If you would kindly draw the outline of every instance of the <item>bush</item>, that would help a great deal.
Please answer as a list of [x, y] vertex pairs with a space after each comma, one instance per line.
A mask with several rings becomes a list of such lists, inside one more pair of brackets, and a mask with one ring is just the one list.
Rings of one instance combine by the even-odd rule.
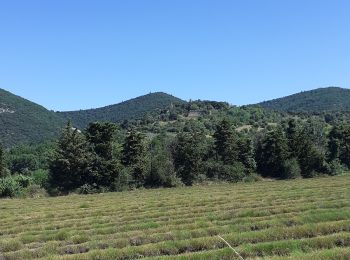
[[41, 187], [42, 186], [36, 185], [31, 185], [26, 188], [24, 188], [21, 192], [22, 197], [27, 198], [37, 198], [46, 197], [47, 195], [47, 194], [46, 190]]
[[82, 194], [91, 194], [98, 193], [99, 191], [99, 190], [96, 184], [95, 185], [85, 184], [81, 186], [81, 187], [77, 189], [77, 193]]
[[118, 175], [114, 182], [112, 183], [111, 188], [112, 191], [124, 191], [129, 189], [129, 184], [131, 180], [131, 171], [128, 167], [124, 167], [118, 174]]
[[147, 177], [146, 178], [146, 185], [152, 187], [173, 187], [178, 186], [181, 181], [180, 179], [176, 177], [176, 175], [172, 161], [162, 156], [156, 156], [152, 161], [152, 165], [149, 173]]
[[262, 181], [264, 179], [261, 176], [255, 173], [252, 173], [243, 178], [243, 181], [247, 183]]
[[14, 197], [18, 195], [20, 193], [21, 187], [17, 181], [11, 176], [10, 177], [2, 178], [0, 180], [0, 197]]
[[246, 169], [243, 164], [239, 162], [235, 162], [234, 164], [230, 165], [225, 165], [220, 162], [211, 161], [206, 163], [205, 168], [206, 166], [207, 177], [212, 179], [223, 180], [233, 182], [237, 182], [243, 180], [246, 176], [245, 171], [246, 173]]
[[300, 178], [301, 176], [301, 171], [299, 163], [297, 159], [295, 158], [291, 158], [293, 159], [289, 159], [284, 162], [282, 171], [281, 176], [282, 179], [293, 179]]
[[44, 188], [47, 188], [49, 184], [49, 174], [48, 170], [39, 169], [37, 170], [32, 172], [31, 176], [33, 183], [34, 184], [38, 185]]
[[348, 168], [344, 165], [342, 165], [340, 161], [337, 159], [332, 161], [327, 165], [326, 169], [327, 168], [326, 170], [328, 174], [333, 176], [337, 175], [341, 175], [347, 172], [348, 170]]
[[31, 185], [32, 181], [33, 181], [31, 177], [23, 175], [15, 175], [13, 178], [18, 184], [21, 188], [25, 188]]

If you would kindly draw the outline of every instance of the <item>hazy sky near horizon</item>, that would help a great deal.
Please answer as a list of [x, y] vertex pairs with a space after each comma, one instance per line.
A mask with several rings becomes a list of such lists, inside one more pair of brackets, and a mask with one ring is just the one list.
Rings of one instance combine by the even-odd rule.
[[5, 0], [0, 2], [0, 87], [54, 110], [71, 110], [96, 107], [112, 104], [151, 92], [163, 91], [185, 99], [207, 99], [225, 101], [239, 105], [253, 103], [319, 87], [333, 86], [350, 87], [350, 1], [346, 0], [210, 0], [132, 0], [128, 1], [106, 0], [62, 0], [58, 1], [34, 0]]

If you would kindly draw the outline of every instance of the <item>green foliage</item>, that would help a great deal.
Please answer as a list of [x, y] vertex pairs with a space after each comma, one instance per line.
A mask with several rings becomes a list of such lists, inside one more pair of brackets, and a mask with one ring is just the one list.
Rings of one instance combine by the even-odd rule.
[[30, 175], [33, 181], [33, 184], [37, 185], [44, 188], [49, 188], [49, 170], [39, 169], [32, 172], [31, 171], [31, 175]]
[[30, 177], [22, 175], [16, 175], [14, 176], [9, 176], [4, 178], [0, 178], [0, 197], [15, 197], [20, 195], [22, 190], [30, 186], [32, 182], [32, 180]]
[[177, 135], [173, 145], [172, 154], [174, 162], [174, 166], [178, 177], [181, 178], [182, 182], [187, 185], [192, 185], [199, 177], [203, 172], [203, 161], [207, 152], [206, 147], [206, 137], [199, 133], [194, 132], [188, 133], [183, 132]]
[[211, 160], [212, 161], [207, 161], [205, 164], [206, 172], [206, 176], [211, 179], [218, 180], [220, 180], [232, 182], [237, 182], [241, 181], [246, 177], [247, 177], [246, 173], [246, 169], [244, 165], [240, 162], [235, 162], [231, 164], [223, 164], [219, 161]]
[[286, 112], [299, 113], [310, 113], [331, 112], [335, 112], [350, 111], [350, 90], [334, 87], [330, 87], [328, 88], [322, 88], [314, 90], [308, 91], [303, 92], [286, 97], [277, 99], [271, 101], [263, 102], [259, 104], [262, 108]]
[[129, 167], [131, 174], [132, 178], [133, 186], [140, 187], [144, 185], [148, 170], [149, 170], [148, 163], [149, 161], [146, 155], [145, 150], [145, 139], [144, 135], [138, 132], [133, 129], [131, 129], [127, 134], [125, 141], [123, 145], [122, 156], [122, 162], [125, 167]]
[[69, 122], [58, 140], [57, 147], [54, 156], [50, 162], [50, 183], [53, 188], [57, 188], [60, 192], [65, 192], [79, 188], [81, 185], [85, 184], [85, 180], [89, 175], [89, 159], [91, 156], [88, 151], [86, 142], [84, 136], [77, 129], [73, 129]]
[[5, 171], [5, 164], [4, 153], [3, 148], [0, 142], [0, 178], [2, 178], [6, 176]]
[[146, 178], [146, 186], [151, 187], [173, 187], [178, 186], [181, 182], [176, 176], [174, 165], [172, 159], [171, 161], [171, 156], [166, 138], [163, 134], [154, 138], [151, 143], [149, 148], [150, 150], [150, 170], [148, 175]]
[[1, 122], [0, 127], [0, 137], [5, 147], [9, 147], [19, 143], [37, 143], [46, 139], [55, 137], [58, 133], [60, 128], [65, 124], [62, 118], [55, 113], [46, 109], [45, 108], [27, 100], [12, 94], [0, 88], [0, 109], [4, 111], [0, 115]]
[[236, 133], [234, 130], [228, 120], [224, 119], [222, 122], [217, 125], [217, 128], [213, 136], [215, 140], [215, 150], [217, 154], [224, 163], [225, 164], [230, 164], [238, 160], [238, 151], [239, 153], [237, 140], [238, 138]]
[[30, 185], [21, 190], [21, 192], [20, 196], [24, 198], [40, 198], [48, 196], [46, 190], [39, 185], [33, 184], [34, 185]]
[[185, 102], [182, 100], [162, 92], [157, 92], [135, 98], [118, 104], [96, 109], [84, 110], [68, 112], [61, 112], [57, 114], [66, 120], [71, 119], [74, 125], [80, 128], [85, 128], [89, 123], [98, 121], [103, 122], [114, 122], [112, 123], [122, 122], [125, 120], [130, 120], [141, 119], [148, 113], [157, 113], [157, 111], [167, 108], [173, 104], [180, 104]]
[[117, 128], [116, 124], [108, 123], [91, 123], [86, 131], [86, 139], [88, 143], [90, 152], [90, 171], [89, 176], [85, 180], [86, 183], [95, 184], [99, 187], [109, 187], [113, 183], [119, 172], [121, 168], [121, 165], [118, 159], [118, 155], [116, 155], [114, 143], [114, 138], [116, 134]]
[[279, 127], [272, 131], [268, 132], [264, 138], [259, 142], [256, 153], [256, 156], [258, 171], [261, 175], [265, 177], [269, 177], [280, 178], [283, 171], [284, 163], [288, 158], [288, 143], [281, 128]]
[[9, 177], [1, 178], [0, 181], [0, 197], [14, 197], [19, 194], [21, 188], [18, 182], [16, 182], [15, 178], [11, 176]]
[[288, 159], [283, 163], [283, 167], [281, 173], [281, 178], [286, 179], [293, 179], [300, 178], [301, 176], [301, 169], [298, 160], [295, 158], [290, 158], [292, 159]]

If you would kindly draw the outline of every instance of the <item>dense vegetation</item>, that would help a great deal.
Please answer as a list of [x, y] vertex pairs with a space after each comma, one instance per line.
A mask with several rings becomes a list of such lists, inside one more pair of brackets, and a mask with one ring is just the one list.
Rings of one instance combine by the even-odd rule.
[[152, 93], [129, 100], [115, 105], [108, 106], [101, 108], [85, 110], [66, 112], [59, 112], [58, 114], [62, 117], [67, 120], [71, 120], [74, 126], [82, 129], [88, 126], [89, 123], [98, 121], [101, 122], [111, 122], [116, 123], [121, 122], [125, 120], [133, 120], [142, 118], [145, 115], [150, 113], [153, 114], [172, 105], [177, 104], [186, 103], [182, 100], [162, 92], [155, 92], [157, 93]]
[[286, 97], [264, 102], [257, 104], [264, 108], [280, 111], [286, 112], [299, 113], [314, 113], [337, 112], [350, 112], [350, 90], [336, 87], [329, 87], [327, 88], [320, 88], [315, 90], [307, 91], [296, 94]]
[[246, 259], [305, 260], [324, 259], [349, 259], [350, 251], [350, 198], [349, 194], [350, 176], [287, 181], [271, 181], [235, 185], [229, 184], [215, 184], [207, 186], [185, 187], [170, 189], [144, 190], [83, 196], [72, 195], [64, 197], [23, 200], [2, 200], [0, 206], [0, 258], [7, 260], [30, 259], [66, 260], [95, 259], [180, 259], [207, 260], [238, 259], [233, 252], [216, 235], [222, 236]]
[[25, 142], [30, 143], [37, 143], [47, 138], [54, 137], [59, 133], [59, 129], [64, 125], [65, 121], [53, 112], [47, 110], [43, 107], [22, 98], [14, 95], [4, 90], [0, 89], [0, 139], [4, 146], [8, 147], [17, 144]]
[[218, 121], [225, 117], [229, 119], [236, 127], [243, 131], [248, 131], [267, 127], [272, 124], [280, 123], [283, 118], [292, 114], [304, 119], [314, 115], [332, 125], [336, 121], [350, 119], [349, 90], [337, 88], [328, 88], [305, 92], [281, 99], [262, 103], [258, 106], [250, 106], [236, 107], [223, 102], [205, 101], [194, 101], [186, 102], [165, 93], [153, 93], [114, 105], [96, 109], [67, 112], [59, 112], [55, 113], [24, 99], [0, 89], [0, 140], [5, 147], [10, 147], [23, 143], [37, 143], [45, 139], [58, 137], [59, 130], [70, 118], [73, 126], [82, 130], [92, 122], [107, 122], [118, 123], [125, 130], [132, 126], [148, 136], [164, 132], [176, 134], [185, 129], [196, 128], [206, 134], [212, 134]]
[[66, 194], [71, 192], [88, 193], [111, 191], [120, 191], [144, 187], [170, 187], [214, 181], [236, 182], [241, 181], [255, 181], [262, 177], [280, 179], [309, 178], [322, 175], [337, 175], [347, 172], [350, 166], [350, 125], [343, 121], [331, 126], [318, 118], [303, 119], [290, 117], [277, 124], [245, 131], [240, 130], [228, 118], [224, 118], [214, 125], [212, 132], [202, 130], [199, 125], [192, 121], [192, 127], [185, 126], [180, 132], [174, 135], [164, 131], [148, 137], [133, 126], [125, 130], [114, 123], [92, 123], [82, 132], [68, 123], [56, 142], [49, 142], [34, 146], [19, 146], [5, 151], [1, 148], [0, 157], [0, 197], [24, 196], [35, 196], [35, 190], [39, 196], [48, 192], [52, 194]]
[[4, 197], [45, 195], [46, 191], [51, 194], [65, 194], [73, 192], [84, 193], [92, 193], [108, 191], [119, 191], [144, 187], [171, 187], [183, 185], [191, 185], [208, 181], [223, 181], [232, 182], [257, 180], [262, 177], [279, 179], [308, 178], [325, 174], [330, 175], [342, 174], [350, 168], [350, 125], [346, 117], [340, 117], [335, 113], [314, 115], [306, 114], [292, 114], [267, 110], [257, 106], [234, 107], [224, 102], [204, 101], [176, 102], [173, 97], [160, 93], [154, 93], [126, 103], [130, 104], [145, 104], [151, 100], [163, 100], [172, 101], [170, 105], [145, 114], [138, 119], [124, 120], [117, 124], [109, 122], [100, 122], [90, 123], [85, 129], [78, 129], [70, 122], [63, 130], [58, 139], [29, 145], [21, 145], [0, 149], [0, 196]]

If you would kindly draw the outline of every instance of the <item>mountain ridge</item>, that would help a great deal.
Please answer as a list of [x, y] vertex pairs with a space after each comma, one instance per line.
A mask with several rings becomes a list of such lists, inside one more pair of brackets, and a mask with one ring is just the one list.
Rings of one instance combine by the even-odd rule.
[[283, 97], [266, 101], [261, 102], [256, 104], [263, 108], [282, 112], [297, 113], [313, 113], [336, 112], [350, 112], [350, 89], [338, 87], [326, 87], [322, 88], [319, 88], [307, 91], [304, 91]]
[[[81, 129], [85, 128], [90, 122], [101, 121], [117, 123], [121, 123], [125, 120], [139, 120], [147, 115], [151, 115], [155, 121], [159, 120], [161, 113], [169, 113], [173, 104], [175, 107], [173, 112], [180, 108], [175, 104], [185, 104], [186, 109], [194, 109], [192, 104], [181, 99], [163, 92], [155, 92], [144, 95], [119, 103], [103, 107], [92, 109], [58, 112], [50, 111], [44, 107], [3, 89], [0, 89], [0, 141], [6, 146], [10, 146], [22, 143], [36, 143], [46, 139], [56, 137], [60, 130], [68, 120], [72, 120], [74, 126]], [[320, 114], [330, 112], [348, 113], [350, 116], [350, 89], [335, 87], [326, 87], [298, 93], [284, 97], [246, 106], [259, 106], [263, 109], [287, 113]], [[201, 116], [202, 111], [197, 111], [197, 117]]]
[[62, 117], [67, 120], [71, 120], [73, 124], [80, 128], [86, 127], [89, 123], [97, 121], [105, 121], [117, 123], [126, 120], [140, 119], [140, 118], [148, 113], [154, 112], [158, 109], [164, 109], [168, 107], [172, 104], [176, 104], [185, 103], [185, 101], [178, 98], [169, 94], [162, 92], [154, 92], [124, 101], [119, 103], [98, 108], [88, 109], [82, 110], [59, 112], [55, 112]]

